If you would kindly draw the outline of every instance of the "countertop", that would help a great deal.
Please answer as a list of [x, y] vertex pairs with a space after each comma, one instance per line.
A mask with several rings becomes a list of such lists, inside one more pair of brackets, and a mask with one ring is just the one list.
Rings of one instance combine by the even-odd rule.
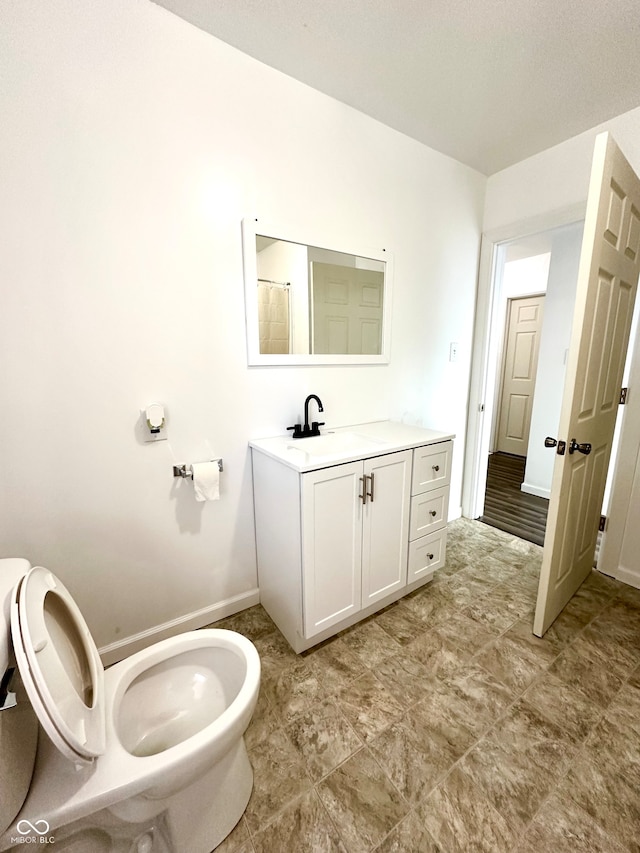
[[288, 435], [252, 440], [248, 443], [253, 450], [263, 453], [302, 473], [344, 463], [454, 439], [454, 434], [405, 424], [393, 421], [378, 421], [324, 430], [319, 437], [295, 439]]

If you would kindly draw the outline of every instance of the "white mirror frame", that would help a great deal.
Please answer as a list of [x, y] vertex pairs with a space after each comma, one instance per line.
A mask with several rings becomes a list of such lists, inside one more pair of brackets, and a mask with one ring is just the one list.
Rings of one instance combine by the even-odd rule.
[[[242, 219], [242, 233], [246, 323], [248, 365], [253, 366], [334, 365], [363, 365], [386, 364], [390, 361], [391, 315], [393, 275], [393, 259], [391, 253], [385, 250], [366, 248], [343, 243], [314, 234], [309, 234], [300, 229], [269, 224], [252, 217]], [[258, 235], [380, 261], [385, 265], [382, 340], [382, 351], [380, 355], [316, 354], [264, 354], [260, 352], [257, 299], [256, 294], [257, 278], [256, 241]]]

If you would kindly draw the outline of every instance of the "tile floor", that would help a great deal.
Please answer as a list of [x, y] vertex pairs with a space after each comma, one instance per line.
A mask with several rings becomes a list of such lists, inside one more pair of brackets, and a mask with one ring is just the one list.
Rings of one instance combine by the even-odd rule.
[[320, 646], [296, 656], [260, 605], [216, 624], [243, 632], [255, 642], [262, 659], [262, 684], [258, 706], [245, 738], [254, 772], [254, 790], [244, 816], [216, 853], [363, 853], [376, 850], [380, 853], [507, 853], [617, 853], [640, 850], [640, 592], [594, 572], [541, 641], [530, 633], [542, 549], [477, 522], [461, 519], [451, 524], [446, 565], [430, 584]]

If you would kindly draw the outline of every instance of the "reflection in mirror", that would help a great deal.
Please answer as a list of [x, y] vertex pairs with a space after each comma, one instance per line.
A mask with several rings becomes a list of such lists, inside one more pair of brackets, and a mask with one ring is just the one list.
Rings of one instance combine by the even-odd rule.
[[389, 258], [385, 252], [360, 253], [324, 248], [301, 240], [283, 239], [254, 220], [244, 220], [245, 284], [247, 304], [247, 330], [249, 337], [249, 363], [375, 363], [388, 361], [388, 306], [390, 290]]
[[256, 235], [256, 253], [260, 352], [264, 354], [285, 353], [347, 354], [381, 354], [382, 341], [384, 264], [380, 261]]

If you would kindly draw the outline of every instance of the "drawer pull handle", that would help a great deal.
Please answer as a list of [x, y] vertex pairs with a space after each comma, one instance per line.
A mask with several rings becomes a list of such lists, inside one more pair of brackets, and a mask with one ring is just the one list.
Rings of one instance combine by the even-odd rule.
[[359, 498], [362, 502], [363, 505], [366, 505], [367, 500], [366, 481], [366, 476], [364, 476], [359, 478], [359, 480], [362, 485], [362, 492], [359, 496]]
[[374, 473], [369, 475], [365, 475], [365, 485], [367, 478], [370, 482], [370, 491], [365, 493], [370, 499], [372, 503], [374, 500]]
[[436, 514], [437, 516], [437, 511], [435, 510], [431, 510], [429, 513], [431, 516], [435, 518]]
[[429, 560], [433, 560], [434, 558], [434, 554], [432, 553], [428, 553], [427, 555]]
[[432, 466], [432, 469], [437, 472], [440, 470], [440, 466], [436, 464]]

